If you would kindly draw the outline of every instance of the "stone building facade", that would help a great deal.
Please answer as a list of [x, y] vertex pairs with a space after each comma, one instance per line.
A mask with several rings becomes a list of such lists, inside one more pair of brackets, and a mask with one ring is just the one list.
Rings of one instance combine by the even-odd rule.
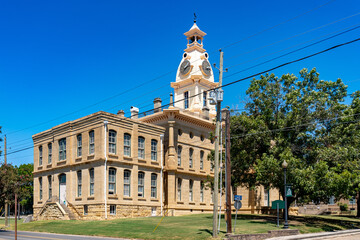
[[[131, 118], [124, 117], [124, 110], [114, 114], [101, 111], [82, 118], [59, 125], [33, 136], [34, 148], [34, 218], [38, 220], [45, 219], [106, 219], [126, 217], [169, 215], [179, 215], [192, 213], [213, 212], [212, 191], [207, 185], [208, 176], [213, 177], [212, 162], [207, 158], [214, 146], [209, 134], [215, 130], [213, 119], [215, 112], [215, 105], [210, 105], [206, 91], [219, 85], [214, 80], [211, 66], [208, 60], [209, 56], [203, 47], [203, 39], [206, 34], [195, 24], [185, 35], [188, 42], [176, 75], [176, 81], [170, 84], [174, 89], [175, 96], [165, 108], [159, 98], [154, 99], [154, 109], [151, 113], [139, 114], [138, 108], [131, 108]], [[269, 206], [271, 201], [279, 198], [278, 192], [274, 190], [270, 191], [260, 187], [254, 190], [239, 187], [235, 193], [243, 195], [243, 207], [241, 211], [251, 213], [260, 213]], [[224, 206], [225, 196], [221, 199]]]

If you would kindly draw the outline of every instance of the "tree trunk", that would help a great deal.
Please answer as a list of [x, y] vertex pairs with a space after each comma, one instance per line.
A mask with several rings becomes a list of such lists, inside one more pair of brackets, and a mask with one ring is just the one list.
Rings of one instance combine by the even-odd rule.
[[359, 218], [360, 218], [360, 210], [359, 212], [360, 208], [360, 193], [358, 190], [356, 198], [357, 209], [357, 212], [356, 217]]

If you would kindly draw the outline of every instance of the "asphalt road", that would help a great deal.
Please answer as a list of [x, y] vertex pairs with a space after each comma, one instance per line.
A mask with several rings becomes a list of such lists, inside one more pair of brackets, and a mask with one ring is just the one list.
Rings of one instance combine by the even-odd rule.
[[[123, 238], [114, 238], [102, 237], [84, 236], [74, 235], [56, 234], [46, 233], [28, 232], [18, 231], [17, 235], [17, 239], [20, 240], [98, 240], [102, 239], [109, 240], [127, 240]], [[13, 231], [8, 231], [0, 230], [0, 240], [10, 240], [8, 239], [14, 240], [15, 238], [15, 232]]]

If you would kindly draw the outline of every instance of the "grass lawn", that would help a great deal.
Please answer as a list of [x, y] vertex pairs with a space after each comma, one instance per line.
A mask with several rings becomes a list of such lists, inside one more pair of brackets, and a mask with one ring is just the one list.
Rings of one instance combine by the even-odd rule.
[[[148, 239], [210, 239], [212, 235], [212, 215], [206, 214], [196, 214], [184, 216], [174, 217], [165, 217], [155, 232], [153, 231], [162, 217], [135, 218], [131, 219], [120, 219], [104, 221], [63, 221], [59, 220], [55, 221], [39, 221], [28, 223], [18, 223], [18, 230], [71, 234], [103, 236]], [[290, 223], [290, 228], [294, 228], [298, 229], [303, 233], [338, 230], [356, 228], [360, 228], [360, 220], [348, 217], [320, 216], [307, 216], [305, 217], [293, 217]], [[236, 224], [236, 234], [255, 233], [264, 233], [270, 230], [276, 230], [276, 220], [273, 216], [259, 215], [239, 215]], [[226, 225], [224, 219], [222, 219], [219, 237], [223, 238], [226, 231]]]

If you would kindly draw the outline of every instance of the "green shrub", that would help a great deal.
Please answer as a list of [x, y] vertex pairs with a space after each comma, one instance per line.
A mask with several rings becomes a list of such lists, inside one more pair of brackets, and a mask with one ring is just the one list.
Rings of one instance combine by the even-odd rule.
[[348, 209], [348, 205], [345, 203], [338, 203], [339, 206], [341, 211], [347, 211]]

